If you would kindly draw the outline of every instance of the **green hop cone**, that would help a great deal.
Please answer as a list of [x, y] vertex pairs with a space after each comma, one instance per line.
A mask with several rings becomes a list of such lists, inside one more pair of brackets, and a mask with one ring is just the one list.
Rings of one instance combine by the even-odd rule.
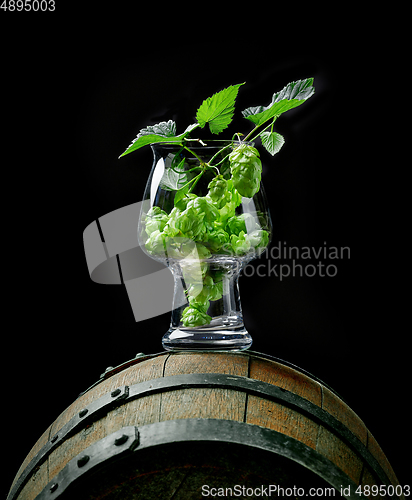
[[162, 210], [157, 207], [152, 207], [147, 214], [145, 220], [145, 231], [149, 237], [153, 232], [158, 230], [162, 232], [168, 220], [168, 215]]
[[253, 231], [259, 227], [255, 222], [255, 218], [252, 214], [248, 213], [244, 213], [237, 216], [230, 217], [227, 223], [227, 229], [229, 229], [230, 233], [238, 235], [242, 231], [246, 233]]
[[206, 305], [207, 303], [206, 312], [209, 305], [207, 301], [212, 301], [220, 299], [222, 296], [223, 288], [223, 284], [222, 280], [215, 282], [211, 276], [207, 274], [203, 279], [203, 283], [195, 283], [191, 284], [187, 291], [189, 298], [190, 305], [194, 302]]
[[209, 273], [204, 276], [202, 281], [193, 282], [189, 283], [187, 290], [187, 295], [189, 303], [189, 306], [185, 308], [182, 314], [182, 322], [185, 327], [193, 327], [210, 324], [211, 318], [207, 313], [210, 305], [210, 301], [215, 301], [221, 299], [223, 294], [223, 283], [221, 273], [213, 273], [213, 278]]
[[221, 278], [219, 280], [215, 273], [215, 275], [213, 280], [213, 284], [212, 284], [208, 286], [209, 300], [212, 301], [218, 300], [222, 298], [223, 294], [223, 282]]
[[249, 236], [249, 240], [252, 246], [257, 249], [260, 248], [264, 248], [268, 245], [269, 241], [269, 235], [268, 231], [264, 230], [256, 230], [254, 231], [247, 236]]
[[243, 144], [232, 151], [229, 156], [230, 166], [233, 181], [233, 185], [239, 194], [244, 197], [251, 198], [259, 191], [261, 178], [262, 167], [258, 152], [256, 148]]
[[148, 252], [153, 255], [165, 257], [166, 253], [166, 243], [164, 234], [157, 230], [152, 232], [148, 240], [146, 241], [145, 246]]
[[219, 209], [228, 201], [227, 197], [228, 193], [228, 182], [224, 179], [222, 175], [217, 175], [208, 185], [209, 190], [208, 195], [211, 199], [217, 206]]
[[227, 192], [225, 196], [224, 202], [219, 211], [220, 217], [220, 221], [222, 224], [224, 226], [228, 218], [229, 218], [235, 215], [236, 209], [242, 202], [242, 197], [234, 187], [232, 177], [227, 182]]
[[209, 228], [213, 228], [213, 222], [219, 218], [219, 212], [210, 198], [206, 197], [198, 197], [188, 202], [186, 210], [183, 214], [189, 210], [193, 210], [199, 220], [202, 220], [205, 225]]
[[177, 221], [179, 220], [181, 212], [176, 206], [171, 212], [169, 216], [168, 220], [164, 227], [163, 232], [166, 236], [170, 237], [181, 236], [181, 233], [179, 228], [177, 225]]
[[193, 199], [194, 199], [198, 196], [196, 194], [192, 193], [186, 193], [184, 197], [177, 202], [177, 204], [175, 201], [175, 208], [176, 206], [179, 210], [183, 211], [187, 208], [187, 204]]
[[185, 327], [195, 327], [209, 324], [212, 318], [206, 313], [205, 308], [196, 303], [185, 308], [182, 315], [182, 322]]
[[234, 254], [239, 256], [241, 255], [245, 255], [249, 251], [251, 247], [251, 243], [249, 239], [248, 235], [242, 231], [237, 235], [231, 235], [230, 241]]
[[197, 260], [196, 243], [192, 239], [185, 237], [177, 237], [173, 238], [169, 237], [166, 237], [167, 250], [167, 254], [169, 258], [176, 259], [180, 260], [181, 259]]
[[[197, 283], [201, 282], [203, 278], [206, 274], [209, 266], [204, 260], [210, 258], [211, 254], [210, 250], [200, 243], [192, 243], [192, 247], [190, 252], [186, 254], [181, 262], [181, 266], [184, 278], [187, 284]], [[188, 249], [190, 245], [186, 245]]]
[[204, 217], [202, 217], [197, 209], [190, 205], [193, 200], [189, 202], [187, 208], [182, 212], [180, 214], [176, 221], [175, 225], [180, 231], [182, 235], [188, 238], [201, 240], [203, 235], [206, 230], [203, 220]]
[[217, 229], [207, 233], [207, 242], [205, 243], [210, 250], [214, 253], [218, 253], [225, 250], [228, 245], [229, 241], [229, 234], [221, 228]]

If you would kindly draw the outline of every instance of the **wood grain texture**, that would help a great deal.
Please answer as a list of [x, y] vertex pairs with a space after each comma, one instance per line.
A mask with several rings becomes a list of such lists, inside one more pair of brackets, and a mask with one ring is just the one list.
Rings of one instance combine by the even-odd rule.
[[322, 393], [320, 384], [294, 369], [281, 364], [277, 362], [256, 357], [250, 357], [250, 378], [263, 381], [287, 390], [304, 398], [321, 407], [322, 399]]
[[[160, 420], [169, 420], [185, 418], [212, 418], [243, 421], [245, 412], [246, 400], [246, 394], [228, 389], [218, 389], [196, 388], [173, 391], [162, 394]], [[183, 356], [178, 353], [169, 357], [166, 364], [164, 376], [168, 376], [195, 373], [218, 373], [232, 375], [248, 376], [248, 358], [236, 354], [229, 357], [224, 353], [190, 353]]]
[[[248, 396], [246, 423], [263, 426], [277, 431], [294, 438], [315, 449], [319, 425], [300, 413], [281, 404], [254, 396]], [[300, 396], [321, 407], [322, 398], [321, 387], [317, 382], [291, 368], [272, 361], [259, 358], [250, 358], [249, 377], [258, 380], [280, 387]]]
[[341, 422], [366, 446], [367, 442], [367, 430], [365, 425], [363, 422], [350, 407], [334, 394], [326, 387], [322, 386], [322, 408]]
[[248, 399], [246, 423], [257, 425], [271, 429], [296, 439], [300, 441], [316, 450], [316, 444], [319, 425], [307, 417], [292, 409], [286, 407], [278, 403], [266, 400], [262, 398], [254, 396], [249, 396]]
[[330, 460], [344, 472], [357, 484], [359, 484], [363, 466], [363, 460], [353, 451], [338, 437], [325, 428], [320, 425], [316, 448], [317, 451]]

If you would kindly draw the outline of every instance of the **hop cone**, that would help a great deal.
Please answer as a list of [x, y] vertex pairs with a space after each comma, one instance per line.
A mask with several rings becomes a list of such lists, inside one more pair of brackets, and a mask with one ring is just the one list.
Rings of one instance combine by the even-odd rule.
[[253, 197], [259, 190], [260, 186], [262, 166], [257, 149], [244, 143], [231, 152], [229, 156], [231, 174], [232, 172], [233, 185], [241, 196], [249, 198]]
[[224, 199], [227, 189], [227, 182], [222, 175], [217, 175], [208, 185], [209, 193], [208, 193], [213, 202], [218, 202], [222, 199]]

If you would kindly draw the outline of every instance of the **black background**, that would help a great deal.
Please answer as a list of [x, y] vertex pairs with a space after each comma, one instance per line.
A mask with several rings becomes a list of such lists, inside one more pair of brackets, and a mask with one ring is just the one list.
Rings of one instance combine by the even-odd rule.
[[[381, 50], [383, 34], [367, 31], [368, 17], [346, 20], [334, 16], [317, 23], [310, 22], [304, 10], [295, 17], [288, 11], [263, 22], [264, 12], [226, 12], [203, 7], [203, 15], [188, 19], [181, 7], [177, 17], [154, 8], [147, 14], [117, 7], [87, 12], [57, 2], [56, 13], [0, 12], [2, 33], [3, 175], [4, 284], [3, 413], [3, 450], [8, 459], [2, 475], [6, 492], [22, 460], [48, 425], [107, 368], [133, 358], [137, 352], [153, 353], [161, 351], [161, 337], [169, 327], [169, 313], [136, 324], [124, 286], [97, 285], [89, 277], [82, 243], [82, 231], [96, 218], [141, 199], [152, 160], [150, 147], [117, 160], [141, 127], [163, 120], [176, 119], [180, 133], [191, 123], [202, 100], [231, 84], [246, 82], [238, 95], [235, 119], [226, 134], [251, 130], [239, 111], [253, 105], [269, 104], [272, 94], [291, 81], [313, 76], [317, 93], [302, 106], [280, 117], [275, 129], [287, 139], [282, 151], [273, 158], [261, 148], [263, 177], [274, 225], [273, 245], [306, 246], [350, 247], [350, 258], [330, 262], [339, 268], [336, 277], [241, 277], [240, 287], [245, 323], [255, 340], [252, 349], [289, 361], [316, 375], [337, 391], [361, 417], [381, 445], [402, 484], [410, 482], [404, 448], [410, 446], [406, 404], [410, 378], [405, 365], [408, 357], [407, 329], [397, 322], [399, 311], [394, 296], [400, 288], [387, 279], [400, 271], [401, 264], [390, 259], [384, 249], [391, 244], [388, 218], [376, 206], [390, 203], [382, 163], [379, 135], [371, 141], [371, 129], [377, 117], [359, 82], [371, 81], [370, 92], [379, 91], [377, 69], [388, 79], [392, 70], [391, 52]], [[382, 197], [376, 197], [375, 177], [382, 181]]]

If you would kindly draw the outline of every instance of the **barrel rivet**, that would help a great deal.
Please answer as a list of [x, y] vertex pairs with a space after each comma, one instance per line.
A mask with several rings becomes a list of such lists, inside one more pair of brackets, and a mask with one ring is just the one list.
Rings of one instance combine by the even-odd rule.
[[123, 445], [129, 438], [130, 437], [125, 434], [123, 434], [123, 435], [116, 439], [114, 443], [117, 446]]
[[88, 409], [84, 409], [79, 412], [79, 417], [81, 418], [85, 416], [88, 412]]
[[106, 368], [104, 373], [100, 375], [100, 379], [104, 378], [106, 374], [112, 370], [114, 369], [112, 368], [114, 367], [110, 366]]
[[50, 487], [50, 492], [52, 492], [52, 493], [56, 491], [58, 487], [58, 483], [53, 483]]
[[111, 392], [111, 397], [114, 397], [112, 398], [119, 396], [121, 394], [121, 390], [122, 389], [119, 388], [115, 389], [115, 390]]
[[79, 459], [78, 458], [77, 464], [79, 468], [85, 466], [88, 462], [90, 459], [91, 458], [87, 455], [84, 455], [84, 456]]

